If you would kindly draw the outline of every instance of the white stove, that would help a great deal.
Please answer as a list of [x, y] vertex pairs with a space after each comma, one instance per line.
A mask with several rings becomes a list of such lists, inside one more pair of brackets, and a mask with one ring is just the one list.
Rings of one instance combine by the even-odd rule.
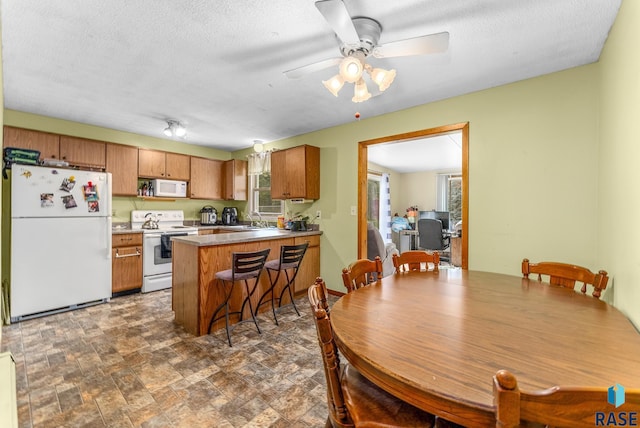
[[143, 284], [141, 289], [143, 293], [172, 287], [172, 247], [171, 238], [176, 236], [195, 235], [199, 234], [196, 227], [184, 225], [184, 212], [180, 210], [148, 211], [137, 210], [131, 212], [131, 230], [143, 230]]

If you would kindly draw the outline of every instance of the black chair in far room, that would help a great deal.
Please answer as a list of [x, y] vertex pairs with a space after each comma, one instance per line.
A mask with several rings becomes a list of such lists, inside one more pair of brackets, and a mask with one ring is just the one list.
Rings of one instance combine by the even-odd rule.
[[441, 260], [449, 261], [449, 254], [447, 250], [449, 247], [450, 241], [450, 237], [443, 235], [442, 222], [438, 219], [419, 219], [417, 223], [419, 238], [418, 248], [423, 250], [438, 251], [440, 255]]
[[[276, 260], [271, 260], [265, 263], [265, 267], [270, 281], [270, 286], [262, 295], [255, 309], [256, 316], [261, 305], [268, 302], [270, 300], [275, 323], [279, 326], [276, 314], [275, 302], [277, 299], [278, 305], [278, 310], [282, 308], [283, 297], [287, 291], [290, 301], [298, 316], [301, 316], [295, 303], [292, 288], [294, 288], [294, 282], [303, 259], [309, 244], [310, 243], [306, 242], [298, 245], [285, 245], [281, 246], [280, 257]], [[283, 271], [285, 280], [277, 298], [276, 296], [276, 287]]]
[[[253, 308], [251, 301], [251, 297], [258, 286], [260, 277], [270, 251], [269, 249], [252, 252], [236, 252], [232, 253], [232, 268], [215, 273], [215, 286], [223, 286], [225, 293], [225, 301], [217, 307], [212, 316], [208, 328], [208, 332], [210, 333], [212, 325], [220, 319], [225, 318], [225, 325], [229, 346], [232, 346], [230, 334], [233, 329], [241, 323], [246, 322], [253, 321], [257, 329], [258, 333], [261, 333]], [[229, 301], [231, 297], [234, 286], [239, 281], [244, 282], [245, 288], [243, 292], [244, 296], [240, 310], [230, 311]], [[251, 319], [243, 319], [244, 309], [248, 302]], [[238, 315], [238, 322], [230, 327], [230, 315]], [[217, 314], [224, 310], [223, 314], [217, 317]]]

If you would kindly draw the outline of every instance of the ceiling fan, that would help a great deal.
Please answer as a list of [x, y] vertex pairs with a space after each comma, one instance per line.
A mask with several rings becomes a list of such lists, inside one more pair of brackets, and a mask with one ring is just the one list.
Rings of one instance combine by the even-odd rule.
[[342, 57], [331, 58], [283, 72], [287, 77], [293, 79], [334, 66], [339, 65], [339, 74], [322, 83], [336, 97], [345, 82], [355, 83], [353, 102], [363, 102], [371, 97], [363, 77], [367, 75], [378, 87], [382, 91], [386, 90], [394, 80], [397, 71], [372, 67], [364, 61], [367, 57], [386, 58], [429, 54], [444, 52], [448, 49], [449, 33], [443, 32], [387, 43], [380, 45], [379, 41], [382, 30], [381, 25], [376, 20], [366, 17], [360, 17], [352, 18], [342, 0], [322, 0], [314, 2], [317, 8], [333, 29], [340, 43], [340, 50]]

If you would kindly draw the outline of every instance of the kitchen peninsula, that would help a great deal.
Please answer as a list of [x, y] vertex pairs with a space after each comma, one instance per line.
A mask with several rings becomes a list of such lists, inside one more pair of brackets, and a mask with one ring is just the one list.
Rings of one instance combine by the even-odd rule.
[[[197, 336], [206, 334], [210, 318], [216, 307], [224, 301], [224, 289], [216, 286], [214, 277], [216, 272], [231, 268], [232, 253], [254, 251], [270, 248], [269, 260], [278, 260], [280, 253], [280, 246], [285, 245], [298, 245], [308, 241], [309, 246], [300, 267], [295, 283], [295, 294], [303, 292], [314, 282], [320, 271], [320, 231], [294, 232], [275, 229], [239, 229], [240, 231], [193, 236], [181, 236], [172, 239], [173, 286], [172, 295], [172, 308], [175, 314], [175, 321], [184, 327], [186, 331]], [[269, 277], [264, 271], [260, 278], [260, 282], [251, 300], [255, 308], [262, 294], [269, 286]], [[239, 308], [243, 298], [244, 287], [235, 286], [229, 302], [232, 308]], [[224, 318], [211, 326], [213, 331], [224, 327]], [[259, 311], [271, 310], [269, 304], [263, 304]], [[275, 293], [282, 287], [284, 279], [282, 275]], [[250, 317], [248, 306], [242, 318]], [[238, 321], [231, 318], [231, 323]]]

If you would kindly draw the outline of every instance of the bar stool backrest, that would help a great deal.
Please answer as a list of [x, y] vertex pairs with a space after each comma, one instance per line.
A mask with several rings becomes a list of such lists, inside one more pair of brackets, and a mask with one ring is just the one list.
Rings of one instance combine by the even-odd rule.
[[280, 269], [291, 268], [298, 267], [302, 260], [310, 243], [306, 242], [298, 245], [285, 245], [281, 246], [280, 263]]
[[234, 252], [232, 256], [232, 281], [242, 280], [259, 276], [263, 268], [271, 249], [262, 250], [253, 252]]

